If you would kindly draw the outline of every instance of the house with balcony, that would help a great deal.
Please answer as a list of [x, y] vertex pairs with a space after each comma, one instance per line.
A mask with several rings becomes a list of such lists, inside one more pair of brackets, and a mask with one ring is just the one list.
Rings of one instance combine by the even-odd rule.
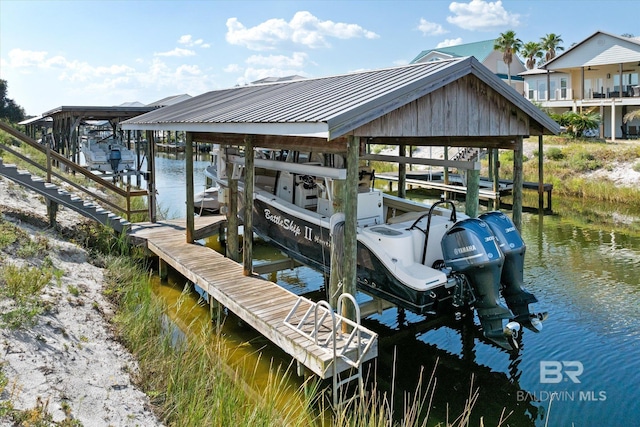
[[529, 100], [556, 113], [571, 111], [577, 112], [594, 111], [600, 114], [601, 122], [599, 133], [600, 137], [614, 140], [621, 138], [639, 138], [640, 118], [624, 123], [623, 118], [627, 113], [640, 108], [640, 38], [624, 37], [598, 31], [538, 68], [520, 73], [524, 80], [524, 95]]
[[[494, 49], [495, 39], [451, 46], [437, 48], [421, 51], [410, 63], [421, 63], [446, 59], [473, 56], [493, 73], [500, 77], [503, 81], [508, 82], [508, 68], [503, 59], [503, 53]], [[511, 85], [519, 93], [523, 93], [524, 89], [524, 78], [519, 74], [527, 69], [518, 57], [514, 55], [513, 60], [510, 66], [511, 76]]]

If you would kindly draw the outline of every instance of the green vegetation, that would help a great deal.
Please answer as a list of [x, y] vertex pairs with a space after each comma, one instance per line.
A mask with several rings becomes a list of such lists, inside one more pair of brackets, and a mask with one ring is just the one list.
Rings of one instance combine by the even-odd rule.
[[550, 114], [550, 117], [562, 126], [566, 128], [566, 133], [573, 138], [579, 138], [583, 136], [587, 130], [598, 128], [601, 120], [600, 115], [592, 111], [588, 111], [580, 113], [568, 111], [562, 114]]
[[[554, 184], [553, 194], [604, 201], [640, 205], [640, 193], [637, 188], [623, 187], [604, 177], [590, 178], [584, 175], [598, 170], [613, 170], [618, 162], [635, 162], [634, 169], [640, 162], [640, 144], [623, 145], [575, 140], [561, 137], [545, 138], [546, 143], [555, 145], [544, 150], [544, 182]], [[510, 177], [513, 173], [513, 151], [501, 151], [500, 156], [501, 165], [500, 174], [504, 177]], [[533, 160], [525, 160], [523, 164], [524, 180], [538, 182], [538, 160]]]
[[24, 109], [17, 104], [14, 100], [7, 97], [8, 89], [8, 84], [6, 80], [0, 78], [0, 119], [5, 120], [10, 123], [16, 123], [21, 121], [25, 119], [25, 113]]
[[12, 301], [0, 314], [0, 325], [14, 329], [31, 326], [36, 320], [36, 316], [47, 309], [47, 304], [43, 304], [40, 297], [41, 291], [51, 280], [55, 276], [59, 274], [49, 259], [48, 263], [40, 260], [41, 255], [48, 252], [49, 247], [47, 239], [41, 236], [32, 239], [30, 235], [16, 226], [0, 218], [0, 252], [12, 253], [34, 265], [23, 265], [3, 264], [0, 268], [0, 297]]

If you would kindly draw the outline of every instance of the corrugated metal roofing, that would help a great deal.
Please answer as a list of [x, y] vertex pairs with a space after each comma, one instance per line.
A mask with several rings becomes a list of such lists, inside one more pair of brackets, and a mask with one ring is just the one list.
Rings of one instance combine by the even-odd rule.
[[138, 130], [174, 130], [308, 136], [316, 136], [331, 139], [341, 136], [361, 125], [400, 107], [469, 73], [475, 74], [529, 114], [534, 114], [534, 119], [548, 129], [553, 129], [554, 122], [505, 84], [472, 57], [426, 63], [319, 78], [246, 86], [213, 91], [130, 119], [122, 123], [123, 129]]
[[432, 52], [437, 52], [456, 57], [462, 57], [473, 56], [481, 62], [482, 62], [486, 59], [488, 55], [492, 53], [494, 49], [495, 39], [451, 46], [436, 48], [422, 51], [417, 57], [412, 60], [411, 63], [415, 63], [428, 54]]

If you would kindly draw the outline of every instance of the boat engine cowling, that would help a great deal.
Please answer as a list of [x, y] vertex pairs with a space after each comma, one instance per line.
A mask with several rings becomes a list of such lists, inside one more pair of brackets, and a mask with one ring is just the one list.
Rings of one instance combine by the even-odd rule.
[[441, 242], [445, 265], [454, 271], [465, 275], [473, 290], [476, 298], [474, 305], [476, 309], [486, 337], [506, 348], [516, 348], [515, 339], [518, 335], [519, 327], [515, 322], [509, 323], [505, 329], [503, 325], [503, 319], [509, 319], [514, 315], [499, 301], [500, 291], [500, 283], [505, 256], [500, 250], [495, 237], [487, 223], [477, 218], [470, 218], [459, 222], [447, 231]]
[[505, 258], [501, 276], [501, 288], [502, 294], [509, 308], [515, 316], [514, 320], [537, 332], [541, 329], [540, 321], [547, 315], [541, 314], [531, 315], [528, 304], [538, 302], [537, 298], [525, 289], [523, 275], [526, 246], [519, 232], [509, 217], [497, 211], [482, 214], [478, 217], [487, 223], [497, 240], [498, 245]]

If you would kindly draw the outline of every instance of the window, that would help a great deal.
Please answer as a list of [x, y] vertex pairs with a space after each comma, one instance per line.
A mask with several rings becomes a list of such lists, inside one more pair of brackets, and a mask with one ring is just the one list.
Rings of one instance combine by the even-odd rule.
[[568, 82], [567, 78], [560, 78], [560, 98], [563, 99], [567, 99], [567, 90]]
[[550, 99], [553, 100], [557, 99], [556, 90], [557, 82], [555, 79], [551, 79], [553, 80], [550, 80]]
[[546, 86], [546, 82], [539, 82], [538, 85], [538, 100], [545, 100], [547, 99], [546, 94], [547, 87]]

